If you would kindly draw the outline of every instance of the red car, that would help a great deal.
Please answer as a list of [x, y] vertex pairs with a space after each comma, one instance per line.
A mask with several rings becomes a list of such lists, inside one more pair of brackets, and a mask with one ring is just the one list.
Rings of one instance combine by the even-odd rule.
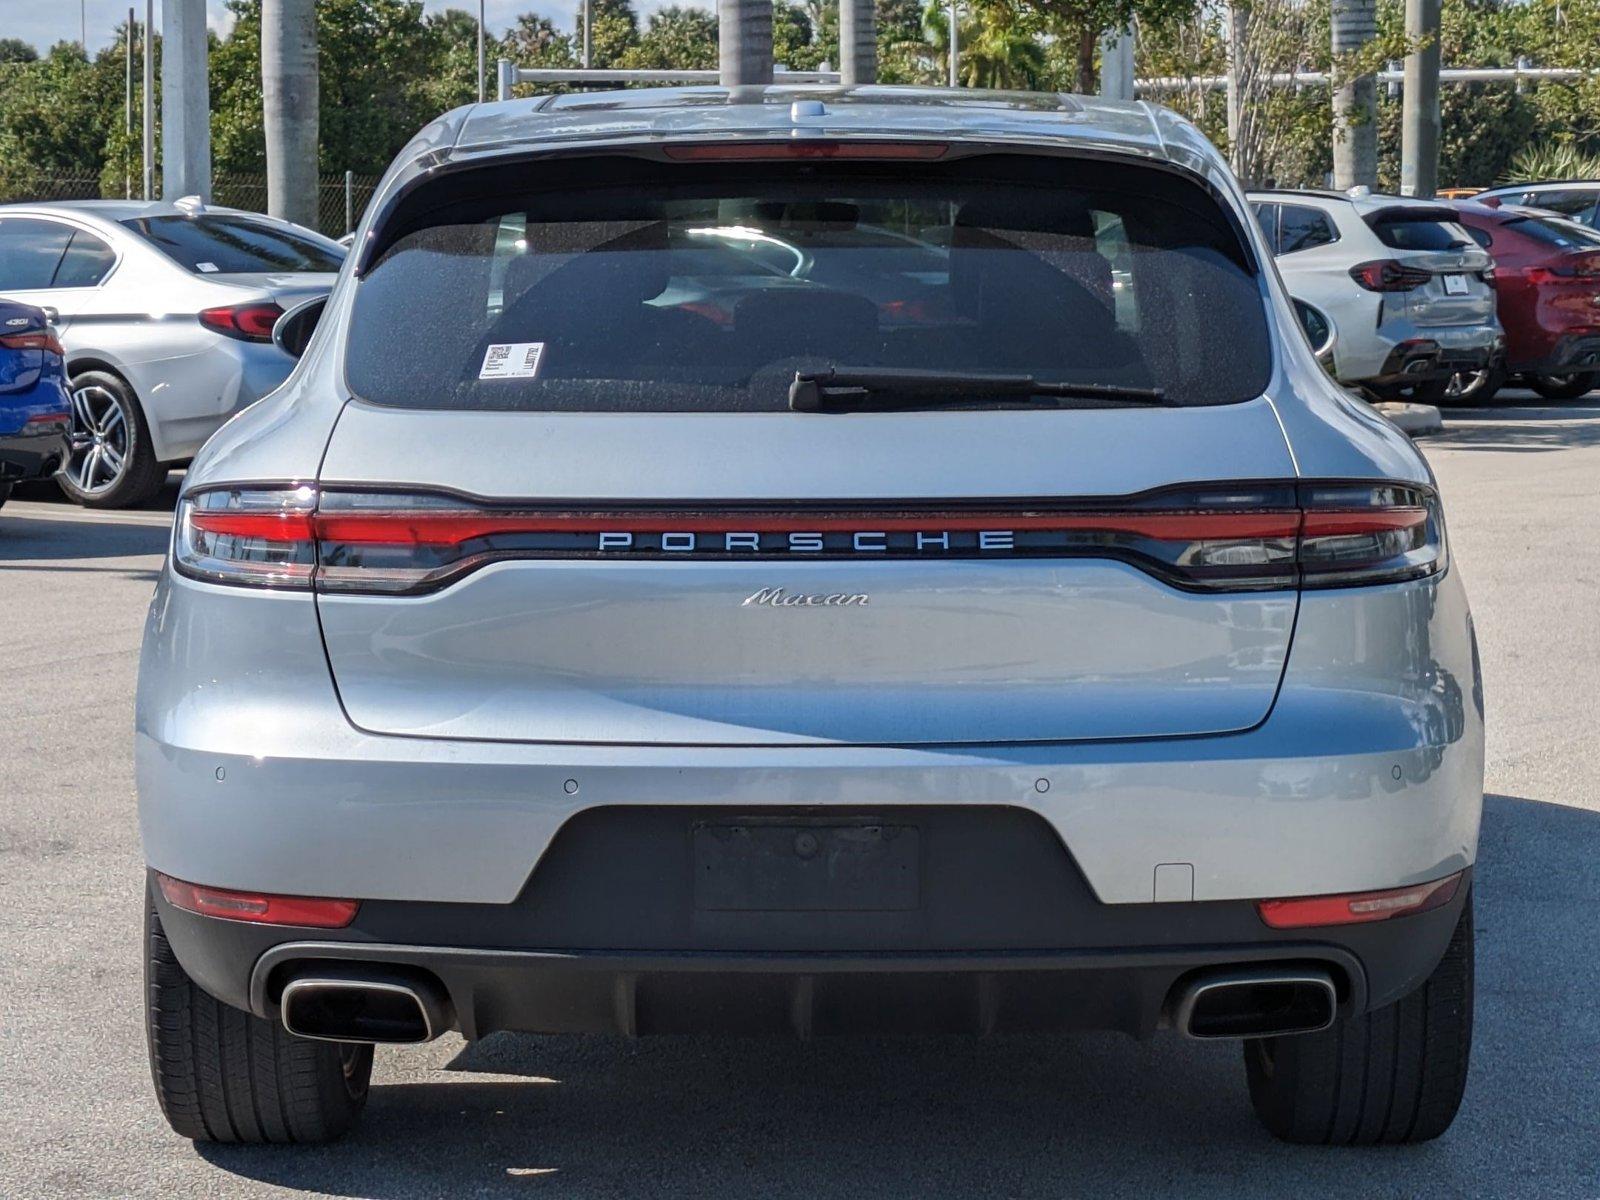
[[1539, 210], [1462, 201], [1453, 204], [1469, 233], [1493, 255], [1498, 314], [1506, 335], [1506, 364], [1457, 381], [1456, 399], [1483, 404], [1511, 377], [1518, 377], [1547, 399], [1572, 399], [1591, 391], [1600, 381], [1600, 232]]

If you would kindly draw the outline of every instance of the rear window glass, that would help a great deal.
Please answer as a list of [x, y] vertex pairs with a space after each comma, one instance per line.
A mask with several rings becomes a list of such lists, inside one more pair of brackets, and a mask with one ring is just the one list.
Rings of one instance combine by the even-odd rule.
[[1547, 246], [1564, 249], [1591, 249], [1600, 246], [1600, 234], [1594, 230], [1567, 220], [1529, 216], [1513, 218], [1504, 222], [1505, 227]]
[[1372, 228], [1381, 242], [1390, 248], [1404, 250], [1432, 251], [1458, 249], [1474, 245], [1473, 240], [1459, 224], [1449, 220], [1427, 219], [1403, 216], [1385, 217], [1381, 214], [1372, 220]]
[[128, 219], [122, 223], [190, 272], [199, 274], [275, 272], [338, 272], [345, 253], [338, 244], [306, 231], [299, 231], [245, 217], [223, 214], [204, 214], [191, 217], [175, 215]]
[[1270, 344], [1255, 269], [1223, 209], [1197, 186], [1159, 170], [1016, 156], [985, 156], [948, 163], [665, 164], [625, 158], [570, 160], [540, 167], [541, 190], [527, 192], [528, 169], [478, 169], [441, 202], [437, 184], [392, 219], [382, 252], [357, 289], [346, 352], [347, 379], [354, 393], [377, 403], [421, 407], [594, 411], [756, 411], [785, 409], [794, 373], [835, 367], [1027, 374], [1045, 380], [1162, 388], [1179, 404], [1238, 402], [1262, 393], [1271, 370]]

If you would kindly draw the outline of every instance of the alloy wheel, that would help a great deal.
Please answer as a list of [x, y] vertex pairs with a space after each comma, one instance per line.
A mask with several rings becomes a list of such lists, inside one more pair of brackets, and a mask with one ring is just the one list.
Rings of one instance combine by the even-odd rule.
[[1444, 390], [1444, 397], [1449, 398], [1469, 397], [1479, 391], [1490, 376], [1488, 368], [1480, 370], [1458, 373], [1451, 376]]
[[107, 492], [118, 483], [126, 472], [131, 446], [128, 414], [119, 398], [105, 387], [92, 384], [72, 390], [73, 416], [71, 453], [62, 473], [68, 477], [79, 491], [87, 495], [97, 495]]

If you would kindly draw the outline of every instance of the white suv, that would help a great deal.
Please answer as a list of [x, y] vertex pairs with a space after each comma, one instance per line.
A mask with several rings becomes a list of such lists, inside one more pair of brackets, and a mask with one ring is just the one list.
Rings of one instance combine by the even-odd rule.
[[[1328, 379], [1306, 343], [1237, 183], [1194, 127], [1164, 111], [1072, 97], [887, 89], [701, 89], [544, 97], [458, 110], [423, 132], [386, 176], [297, 371], [212, 440], [190, 470], [147, 629], [137, 701], [138, 788], [149, 879], [147, 1003], [156, 1086], [172, 1126], [189, 1137], [302, 1142], [342, 1132], [364, 1101], [375, 1042], [420, 1042], [445, 1032], [1007, 1032], [1082, 1028], [1240, 1039], [1254, 1107], [1280, 1137], [1338, 1144], [1423, 1140], [1448, 1127], [1463, 1091], [1471, 1026], [1472, 882], [1482, 792], [1482, 708], [1470, 614], [1428, 466], [1400, 431]], [[279, 341], [299, 348], [310, 309], [280, 322]]]
[[1446, 206], [1388, 196], [1310, 191], [1252, 192], [1249, 197], [1292, 296], [1320, 311], [1333, 324], [1332, 371], [1337, 379], [1385, 399], [1406, 393], [1429, 402], [1444, 398], [1453, 378], [1488, 371], [1503, 355], [1505, 338], [1496, 317], [1492, 262]]

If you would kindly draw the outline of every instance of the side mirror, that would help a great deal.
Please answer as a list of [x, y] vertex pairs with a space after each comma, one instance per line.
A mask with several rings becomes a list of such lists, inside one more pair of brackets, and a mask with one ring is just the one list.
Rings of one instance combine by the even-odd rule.
[[325, 295], [303, 302], [290, 309], [277, 319], [272, 331], [272, 341], [277, 347], [297, 360], [303, 355], [325, 310], [329, 297]]
[[1330, 358], [1334, 340], [1334, 329], [1331, 321], [1324, 313], [1302, 300], [1294, 299], [1293, 302], [1297, 316], [1307, 339], [1315, 355], [1327, 366], [1331, 366]]

